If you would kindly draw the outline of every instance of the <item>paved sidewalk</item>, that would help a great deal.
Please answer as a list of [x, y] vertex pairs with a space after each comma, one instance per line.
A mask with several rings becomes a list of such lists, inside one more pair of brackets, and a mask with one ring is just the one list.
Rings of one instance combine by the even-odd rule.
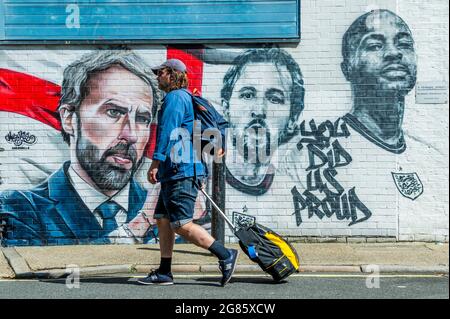
[[14, 277], [14, 273], [9, 265], [7, 260], [4, 256], [2, 252], [0, 250], [0, 278], [12, 278]]
[[[81, 268], [81, 275], [93, 275], [127, 273], [145, 273], [159, 264], [159, 245], [82, 245], [77, 246], [16, 247], [2, 248], [3, 257], [0, 253], [0, 278], [33, 278], [37, 277], [50, 278], [55, 278], [63, 276], [67, 273], [67, 266], [74, 265]], [[448, 273], [449, 255], [448, 244], [420, 243], [364, 243], [358, 244], [324, 243], [294, 243], [300, 258], [300, 271], [307, 272], [370, 272], [374, 271], [366, 265], [378, 265], [381, 272], [391, 272]], [[174, 272], [218, 272], [217, 259], [207, 251], [190, 244], [177, 244], [174, 251], [173, 268]], [[263, 273], [258, 266], [250, 261], [241, 250], [236, 272], [252, 272]], [[237, 244], [231, 244], [226, 246], [240, 249]]]

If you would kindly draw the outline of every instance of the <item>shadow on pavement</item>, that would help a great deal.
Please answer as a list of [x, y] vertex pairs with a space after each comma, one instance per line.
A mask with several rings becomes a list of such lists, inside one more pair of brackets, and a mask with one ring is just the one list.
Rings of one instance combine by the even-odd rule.
[[[94, 277], [90, 278], [80, 278], [80, 284], [87, 283], [110, 284], [115, 284], [132, 285], [141, 287], [145, 287], [146, 285], [142, 285], [137, 282], [138, 278], [122, 277]], [[211, 282], [203, 282], [199, 283], [195, 282], [181, 282], [180, 279], [175, 279], [175, 285], [191, 285], [196, 286], [194, 285], [211, 286], [221, 286], [218, 284], [219, 278], [215, 280], [211, 280]], [[44, 283], [59, 284], [66, 285], [66, 278], [61, 278], [59, 279], [40, 279], [39, 281]], [[156, 285], [147, 285], [149, 286], [158, 286]]]
[[[236, 283], [257, 284], [262, 284], [266, 285], [269, 284], [278, 285], [285, 284], [288, 282], [286, 281], [276, 282], [270, 278], [258, 277], [243, 277], [239, 276], [241, 277], [234, 277], [231, 279], [229, 283]], [[220, 277], [206, 277], [202, 278], [197, 278], [196, 281], [201, 282], [216, 282], [216, 283], [220, 281]]]
[[[80, 278], [80, 283], [93, 283], [112, 284], [133, 284], [132, 282], [128, 282], [130, 278], [126, 277], [96, 277], [92, 278]], [[39, 282], [48, 283], [58, 284], [62, 284], [65, 285], [67, 280], [67, 278], [59, 278], [57, 279], [40, 279]]]
[[[143, 286], [137, 282], [138, 278], [132, 277], [116, 276], [118, 277], [98, 277], [80, 278], [80, 283], [116, 284]], [[215, 286], [220, 287], [220, 276], [214, 277], [203, 277], [199, 276], [191, 279], [183, 278], [175, 278], [175, 285], [181, 285], [186, 286], [190, 285]], [[287, 281], [276, 282], [268, 277], [245, 277], [245, 275], [241, 275], [238, 277], [233, 277], [229, 283], [240, 283], [261, 285], [265, 285], [269, 284], [278, 286], [287, 283]], [[45, 283], [60, 284], [65, 285], [67, 278], [59, 278], [57, 279], [41, 279], [38, 281]]]
[[[175, 253], [183, 253], [195, 255], [199, 255], [208, 257], [210, 256], [214, 256], [210, 253], [208, 252], [202, 253], [204, 252], [197, 252], [193, 251], [181, 250], [175, 248], [173, 251]], [[139, 250], [145, 250], [158, 251], [159, 253], [160, 249], [158, 248], [136, 248]]]

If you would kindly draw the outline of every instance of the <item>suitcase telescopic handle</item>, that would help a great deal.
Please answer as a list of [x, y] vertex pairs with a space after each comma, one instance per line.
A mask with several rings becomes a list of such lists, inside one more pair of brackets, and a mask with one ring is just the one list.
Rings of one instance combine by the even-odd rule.
[[200, 189], [205, 196], [211, 203], [214, 207], [220, 214], [225, 220], [233, 232], [234, 233], [236, 233], [236, 231], [235, 227], [232, 222], [219, 207], [205, 191], [203, 188], [200, 188]]

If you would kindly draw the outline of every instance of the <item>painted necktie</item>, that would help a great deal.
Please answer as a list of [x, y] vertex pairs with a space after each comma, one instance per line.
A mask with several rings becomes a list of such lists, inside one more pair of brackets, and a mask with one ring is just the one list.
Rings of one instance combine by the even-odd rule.
[[106, 235], [116, 229], [117, 229], [118, 225], [115, 219], [116, 214], [118, 213], [121, 208], [122, 207], [113, 201], [107, 201], [100, 205], [95, 211], [99, 213], [103, 220], [103, 228], [105, 235]]

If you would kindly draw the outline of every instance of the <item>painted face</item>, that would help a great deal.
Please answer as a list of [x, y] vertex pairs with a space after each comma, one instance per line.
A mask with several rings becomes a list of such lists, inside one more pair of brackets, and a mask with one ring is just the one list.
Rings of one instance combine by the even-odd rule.
[[[270, 158], [263, 159], [259, 156], [261, 147], [267, 155], [271, 154], [277, 146], [279, 133], [284, 129], [289, 119], [290, 111], [290, 94], [292, 86], [292, 80], [290, 74], [285, 66], [277, 66], [269, 62], [262, 63], [251, 63], [245, 66], [240, 77], [235, 84], [229, 103], [229, 107], [225, 113], [237, 138], [237, 143], [243, 143], [246, 147], [248, 152], [256, 152], [256, 164], [267, 162]], [[244, 148], [237, 148], [244, 151]]]
[[117, 190], [126, 185], [138, 167], [143, 157], [145, 147], [148, 141], [150, 133], [149, 125], [151, 121], [152, 93], [150, 86], [138, 77], [120, 66], [114, 66], [92, 76], [88, 83], [90, 90], [79, 109], [79, 124], [76, 143], [76, 152], [79, 163], [100, 189]]
[[396, 16], [388, 12], [382, 12], [368, 16], [366, 23], [368, 31], [361, 39], [352, 60], [352, 83], [360, 85], [365, 85], [369, 88], [375, 86], [377, 89], [401, 91], [405, 94], [415, 86], [417, 69], [416, 57], [413, 38], [407, 26]]

